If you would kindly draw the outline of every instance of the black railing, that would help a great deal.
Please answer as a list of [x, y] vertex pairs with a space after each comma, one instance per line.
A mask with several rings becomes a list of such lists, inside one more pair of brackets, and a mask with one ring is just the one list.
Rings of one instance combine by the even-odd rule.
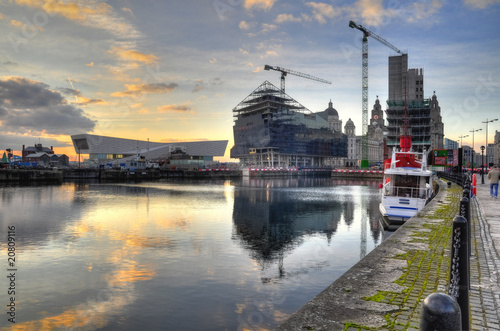
[[[459, 176], [455, 176], [456, 180], [462, 178], [462, 182], [466, 188], [463, 192], [463, 196], [460, 202], [459, 214], [454, 218], [453, 223], [451, 250], [451, 260], [450, 267], [448, 293], [434, 293], [430, 295], [424, 300], [421, 313], [420, 329], [424, 331], [433, 330], [469, 330], [469, 301], [470, 279], [470, 267], [469, 260], [471, 252], [471, 242], [470, 238], [471, 232], [470, 192], [468, 188], [470, 184], [467, 177]], [[450, 180], [444, 176], [441, 177]]]
[[465, 182], [470, 181], [469, 174], [465, 173], [445, 172], [437, 172], [437, 176], [441, 178], [443, 178], [456, 184], [462, 187], [463, 188], [465, 188]]

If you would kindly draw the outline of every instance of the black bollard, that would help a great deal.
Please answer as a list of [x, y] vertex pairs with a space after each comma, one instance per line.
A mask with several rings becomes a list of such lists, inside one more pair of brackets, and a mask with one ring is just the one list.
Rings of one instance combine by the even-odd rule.
[[471, 220], [471, 216], [470, 199], [464, 196], [461, 200], [460, 203], [460, 216], [463, 216], [467, 221], [468, 237], [467, 235], [468, 247], [468, 251], [470, 257], [471, 255], [471, 234], [472, 236], [471, 229], [471, 225], [472, 221]]
[[448, 290], [448, 294], [455, 298], [461, 310], [461, 318], [462, 330], [469, 330], [469, 265], [467, 222], [463, 216], [455, 216], [453, 223], [451, 255], [450, 276], [450, 282]]
[[467, 186], [468, 185], [466, 182], [466, 186], [465, 187], [466, 187], [463, 191], [463, 197], [465, 197], [469, 199], [470, 197], [470, 191], [468, 187]]
[[424, 299], [421, 313], [420, 326], [420, 330], [424, 331], [445, 330], [455, 331], [462, 329], [461, 318], [461, 312], [460, 307], [454, 298], [444, 293], [432, 293]]

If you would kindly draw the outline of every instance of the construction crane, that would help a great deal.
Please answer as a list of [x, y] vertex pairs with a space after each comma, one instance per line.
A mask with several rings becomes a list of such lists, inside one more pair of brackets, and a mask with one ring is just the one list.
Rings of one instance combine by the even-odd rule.
[[386, 40], [361, 25], [356, 24], [353, 20], [349, 22], [349, 27], [357, 29], [363, 32], [362, 47], [362, 155], [361, 168], [368, 168], [368, 94], [368, 37], [371, 37], [390, 48], [399, 54], [403, 54], [400, 50]]
[[281, 73], [281, 91], [284, 95], [285, 91], [285, 77], [289, 74], [305, 78], [328, 84], [331, 84], [331, 81], [329, 81], [307, 74], [302, 73], [292, 70], [280, 67], [275, 66], [265, 65], [264, 69], [267, 70], [271, 70], [280, 71]]

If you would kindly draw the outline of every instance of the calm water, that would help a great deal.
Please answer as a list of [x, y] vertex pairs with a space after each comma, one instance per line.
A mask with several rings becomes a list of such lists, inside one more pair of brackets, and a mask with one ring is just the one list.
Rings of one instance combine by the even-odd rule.
[[[7, 253], [6, 234], [8, 226], [16, 226], [16, 287], [16, 328], [23, 330], [53, 330], [60, 329], [93, 330], [266, 330], [274, 327], [324, 289], [382, 241], [384, 234], [379, 222], [378, 203], [378, 182], [304, 178], [272, 180], [190, 181], [153, 182], [130, 184], [88, 184], [66, 183], [60, 186], [38, 186], [34, 187], [0, 186], [1, 269], [0, 305], [8, 304], [7, 287]], [[4, 311], [0, 316], [0, 328], [10, 326]]]

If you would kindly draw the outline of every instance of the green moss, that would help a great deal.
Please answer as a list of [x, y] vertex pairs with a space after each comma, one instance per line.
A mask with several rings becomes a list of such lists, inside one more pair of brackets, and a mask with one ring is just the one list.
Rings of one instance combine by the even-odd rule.
[[[351, 323], [344, 324], [344, 330], [384, 330], [407, 329], [419, 319], [420, 313], [417, 308], [419, 303], [424, 299], [425, 293], [435, 292], [440, 282], [448, 282], [450, 261], [449, 252], [449, 247], [451, 239], [452, 225], [453, 218], [457, 215], [462, 194], [462, 189], [454, 184], [449, 190], [451, 194], [443, 202], [434, 212], [426, 216], [427, 219], [442, 220], [437, 222], [431, 222], [418, 225], [411, 225], [410, 242], [423, 244], [429, 249], [407, 249], [405, 253], [393, 255], [394, 259], [406, 261], [407, 265], [403, 269], [403, 274], [393, 282], [405, 288], [400, 292], [378, 291], [375, 295], [368, 297], [363, 297], [364, 300], [400, 306], [400, 311], [389, 313], [384, 316], [386, 324], [379, 328], [371, 328]], [[404, 248], [404, 243], [400, 246]]]

